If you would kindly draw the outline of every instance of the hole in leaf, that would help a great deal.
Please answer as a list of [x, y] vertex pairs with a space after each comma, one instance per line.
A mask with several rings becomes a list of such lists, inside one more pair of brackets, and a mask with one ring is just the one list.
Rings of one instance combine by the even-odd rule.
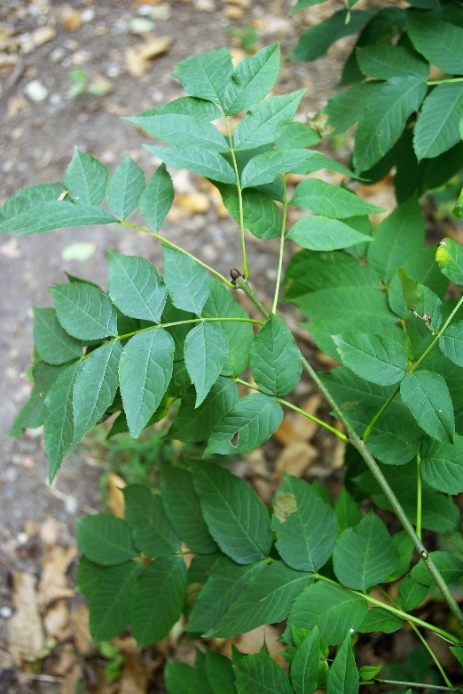
[[240, 436], [239, 432], [235, 432], [232, 437], [231, 440], [231, 445], [236, 448], [238, 445]]

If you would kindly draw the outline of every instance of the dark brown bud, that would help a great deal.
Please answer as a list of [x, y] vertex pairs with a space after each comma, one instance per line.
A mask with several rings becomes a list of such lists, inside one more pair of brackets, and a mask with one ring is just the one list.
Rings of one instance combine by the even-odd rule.
[[233, 284], [235, 284], [238, 278], [242, 277], [242, 275], [240, 271], [238, 269], [234, 268], [230, 270], [230, 274], [231, 278]]

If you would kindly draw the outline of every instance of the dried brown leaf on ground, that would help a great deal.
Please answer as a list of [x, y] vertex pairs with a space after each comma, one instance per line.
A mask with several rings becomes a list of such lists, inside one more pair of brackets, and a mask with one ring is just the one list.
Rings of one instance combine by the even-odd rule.
[[156, 57], [163, 54], [169, 50], [172, 44], [173, 40], [170, 36], [164, 36], [160, 37], [150, 37], [146, 38], [144, 43], [137, 47], [129, 48], [126, 52], [126, 64], [127, 70], [132, 77], [139, 78], [146, 74], [150, 68], [150, 61]]
[[200, 193], [185, 193], [176, 196], [173, 206], [169, 212], [168, 217], [169, 221], [177, 221], [185, 218], [193, 214], [204, 214], [210, 209], [210, 201], [207, 195]]
[[300, 441], [285, 447], [277, 459], [274, 480], [275, 485], [281, 484], [284, 473], [299, 477], [303, 477], [312, 463], [318, 455], [318, 450], [309, 443]]
[[16, 609], [8, 624], [9, 651], [15, 663], [19, 665], [24, 662], [31, 662], [43, 657], [46, 651], [46, 641], [39, 609], [38, 596], [36, 588], [36, 577], [26, 572], [14, 572], [14, 602]]
[[64, 5], [59, 8], [59, 20], [62, 27], [65, 31], [71, 32], [75, 31], [81, 27], [83, 22], [83, 19], [80, 11], [68, 5]]
[[55, 676], [62, 678], [60, 686], [60, 694], [76, 694], [81, 686], [84, 676], [84, 663], [72, 650], [72, 646], [68, 647], [64, 647], [60, 652], [58, 657], [54, 659], [51, 670]]
[[70, 621], [70, 614], [68, 606], [65, 600], [62, 599], [55, 602], [47, 611], [43, 620], [43, 625], [47, 636], [55, 639], [58, 643], [62, 643], [73, 635], [72, 628]]
[[112, 472], [108, 477], [107, 484], [107, 506], [109, 511], [120, 518], [124, 518], [125, 514], [125, 503], [122, 489], [126, 486], [126, 481], [120, 476]]
[[287, 666], [287, 662], [280, 654], [282, 649], [280, 639], [282, 631], [274, 626], [265, 625], [228, 640], [221, 646], [220, 651], [226, 656], [231, 657], [233, 644], [241, 653], [250, 654], [259, 653], [264, 645], [267, 647], [270, 656], [276, 660], [282, 666]]
[[69, 587], [67, 573], [72, 562], [77, 555], [77, 551], [75, 547], [66, 548], [59, 546], [53, 546], [46, 549], [44, 558], [42, 572], [38, 592], [39, 607], [43, 611], [52, 603], [56, 600], [73, 597], [75, 591]]
[[78, 653], [83, 656], [87, 656], [94, 652], [95, 646], [92, 640], [89, 629], [89, 613], [87, 605], [80, 605], [79, 607], [71, 611], [70, 618], [74, 636], [74, 644]]
[[119, 682], [120, 686], [117, 694], [145, 694], [150, 678], [150, 671], [134, 654], [127, 654], [125, 660], [125, 665]]

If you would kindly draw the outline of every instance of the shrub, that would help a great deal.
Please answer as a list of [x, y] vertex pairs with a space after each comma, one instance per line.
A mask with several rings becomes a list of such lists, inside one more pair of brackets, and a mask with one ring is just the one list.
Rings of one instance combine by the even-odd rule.
[[[134, 438], [175, 410], [167, 438], [198, 444], [202, 457], [158, 466], [159, 488], [137, 483], [125, 487], [125, 519], [104, 513], [79, 520], [76, 534], [83, 554], [78, 567], [78, 589], [89, 599], [91, 632], [95, 640], [109, 640], [129, 624], [140, 647], [161, 641], [181, 617], [188, 638], [230, 637], [261, 625], [287, 621], [282, 637], [288, 673], [265, 651], [249, 656], [235, 651], [232, 660], [207, 648], [199, 652], [194, 667], [175, 661], [166, 666], [168, 692], [239, 692], [260, 691], [308, 693], [324, 687], [330, 692], [356, 692], [360, 683], [382, 683], [377, 666], [356, 666], [355, 644], [359, 634], [377, 631], [389, 634], [407, 625], [426, 648], [438, 682], [452, 686], [422, 630], [444, 640], [460, 664], [463, 660], [460, 632], [463, 618], [454, 593], [463, 576], [459, 507], [452, 497], [463, 491], [462, 299], [445, 298], [449, 282], [463, 286], [463, 249], [449, 237], [436, 248], [426, 245], [423, 219], [416, 194], [408, 197], [373, 232], [369, 216], [381, 209], [357, 196], [349, 183], [340, 188], [310, 175], [326, 168], [350, 177], [351, 171], [312, 147], [321, 139], [309, 126], [293, 120], [303, 91], [265, 98], [275, 85], [279, 69], [279, 48], [272, 45], [243, 60], [235, 70], [226, 49], [194, 56], [181, 63], [174, 72], [189, 95], [128, 119], [168, 145], [145, 147], [163, 162], [147, 182], [137, 163], [127, 156], [112, 173], [92, 155], [76, 150], [61, 183], [32, 186], [16, 193], [0, 209], [0, 231], [26, 235], [66, 227], [117, 223], [160, 240], [164, 258], [163, 274], [145, 258], [108, 252], [108, 290], [74, 277], [51, 288], [55, 308], [35, 309], [32, 395], [15, 420], [13, 433], [43, 424], [50, 480], [87, 431], [116, 414], [110, 433], [128, 432]], [[300, 381], [302, 371], [321, 390], [343, 430], [319, 419], [317, 423], [346, 443], [346, 481], [334, 501], [321, 486], [286, 474], [269, 509], [243, 480], [229, 472], [223, 463], [263, 445], [279, 427], [285, 407], [315, 418], [286, 399]], [[228, 278], [170, 241], [160, 230], [175, 196], [166, 164], [203, 175], [217, 187], [231, 216], [238, 222], [243, 265]], [[342, 365], [319, 374], [304, 356], [280, 313], [283, 249], [289, 239], [299, 246], [286, 271], [284, 298], [302, 310], [316, 346]], [[263, 240], [280, 239], [273, 306], [268, 310], [250, 287], [246, 231]], [[438, 593], [454, 619], [441, 626], [425, 620], [419, 608]], [[232, 297], [236, 289], [244, 292], [261, 318], [252, 318]], [[309, 212], [287, 229], [290, 206]], [[390, 534], [386, 512], [391, 512], [404, 529]], [[287, 184], [288, 172], [302, 176], [294, 191]], [[137, 208], [147, 226], [127, 221]], [[243, 111], [247, 113], [232, 132], [231, 117]], [[428, 90], [423, 72], [420, 93]]]

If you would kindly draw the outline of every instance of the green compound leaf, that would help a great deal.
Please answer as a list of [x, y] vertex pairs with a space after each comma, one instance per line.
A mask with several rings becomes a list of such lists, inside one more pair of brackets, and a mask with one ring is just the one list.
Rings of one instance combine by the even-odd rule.
[[195, 407], [199, 407], [209, 393], [212, 386], [216, 381], [221, 372], [228, 349], [228, 342], [219, 323], [209, 322], [202, 322], [193, 328], [186, 336], [184, 350], [186, 367], [197, 394]]
[[122, 350], [120, 342], [116, 340], [94, 350], [83, 361], [75, 380], [73, 395], [74, 439], [74, 444], [78, 443], [84, 434], [97, 424], [111, 405], [114, 399], [119, 382], [118, 375], [118, 368]]
[[200, 592], [195, 602], [186, 628], [189, 633], [197, 633], [202, 634], [213, 628], [222, 618], [239, 597], [249, 579], [255, 572], [259, 574], [263, 569], [263, 563], [247, 565], [237, 564], [223, 555], [218, 555], [221, 557], [214, 566], [212, 572]]
[[34, 320], [33, 329], [34, 345], [37, 352], [42, 360], [49, 364], [56, 365], [62, 364], [82, 356], [82, 343], [69, 335], [62, 327], [58, 320], [55, 309], [49, 308], [33, 308]]
[[206, 632], [205, 638], [215, 637], [226, 638], [247, 632], [262, 625], [278, 623], [284, 620], [288, 615], [293, 601], [305, 587], [313, 581], [312, 576], [308, 573], [293, 570], [279, 560], [269, 565], [265, 565], [263, 569], [256, 574], [252, 575], [236, 599], [219, 622]]
[[209, 151], [224, 153], [228, 152], [230, 148], [226, 139], [211, 122], [198, 122], [194, 116], [170, 113], [153, 115], [148, 119], [135, 117], [128, 119], [143, 127], [149, 134], [170, 144], [182, 147], [192, 146], [204, 148]]
[[455, 495], [463, 492], [463, 437], [456, 436], [453, 444], [443, 443], [429, 440], [425, 443], [421, 452], [421, 470], [423, 477], [430, 486], [439, 491], [449, 494]]
[[175, 343], [170, 334], [164, 329], [159, 329], [137, 334], [128, 341], [124, 348], [120, 361], [119, 374], [121, 394], [130, 434], [133, 438], [137, 438], [147, 424], [159, 405], [172, 377]]
[[327, 694], [358, 694], [359, 688], [359, 673], [356, 664], [351, 642], [353, 638], [348, 634], [337, 652], [328, 674], [327, 681]]
[[373, 45], [375, 44], [356, 48], [356, 58], [361, 71], [366, 76], [373, 77], [377, 79], [388, 79], [401, 76], [414, 76], [426, 80], [429, 73], [429, 64], [420, 57], [401, 46], [383, 44]]
[[180, 550], [181, 541], [167, 516], [161, 497], [153, 494], [149, 487], [135, 484], [125, 487], [123, 491], [125, 504], [125, 518], [133, 533], [133, 540], [138, 549], [146, 556], [158, 558], [164, 555], [170, 555]]
[[259, 392], [240, 398], [234, 407], [217, 422], [209, 438], [209, 443], [204, 454], [205, 456], [214, 454], [225, 455], [235, 453], [245, 453], [257, 448], [272, 436], [281, 423], [283, 416], [282, 407], [272, 398]]
[[26, 429], [40, 427], [44, 422], [44, 399], [54, 382], [68, 366], [52, 366], [42, 361], [38, 361], [33, 367], [30, 377], [33, 387], [28, 400], [24, 404], [15, 418], [13, 423], [8, 433], [11, 437], [18, 437], [22, 435]]
[[445, 356], [456, 365], [463, 367], [463, 321], [459, 321], [447, 327], [444, 333], [439, 339], [439, 347]]
[[[418, 426], [410, 411], [399, 398], [394, 398], [391, 404], [375, 424], [369, 440], [369, 446], [372, 452], [380, 461], [390, 465], [404, 465], [408, 462], [418, 453], [423, 436], [423, 432]], [[347, 368], [343, 367], [322, 375], [322, 379], [329, 391], [343, 409], [346, 415], [359, 434], [361, 435], [378, 411], [394, 390], [393, 386], [379, 386], [359, 377]]]
[[401, 577], [408, 572], [412, 558], [414, 549], [411, 541], [404, 531], [401, 531], [392, 536], [392, 543], [398, 552], [399, 554], [399, 560], [396, 564], [394, 572], [387, 579], [388, 582], [394, 581]]
[[150, 132], [151, 118], [156, 118], [160, 115], [165, 115], [170, 114], [191, 116], [199, 123], [206, 123], [221, 117], [221, 112], [215, 104], [200, 98], [186, 96], [178, 98], [170, 102], [158, 106], [143, 112], [136, 116], [127, 118], [127, 120], [134, 122], [147, 132]]
[[375, 99], [377, 94], [381, 88], [382, 84], [378, 82], [371, 81], [357, 83], [345, 90], [339, 92], [330, 98], [327, 104], [320, 112], [328, 117], [328, 121], [327, 125], [334, 129], [326, 136], [330, 138], [344, 132], [358, 122], [363, 115], [368, 104]]
[[449, 649], [453, 654], [458, 661], [459, 663], [463, 665], [463, 647], [459, 646], [451, 646]]
[[[362, 331], [400, 337], [400, 333], [395, 327], [396, 318], [388, 308], [386, 296], [381, 290], [380, 282], [375, 287], [366, 283], [360, 291], [358, 279], [343, 285], [318, 289], [304, 294], [292, 300], [311, 321], [308, 327], [317, 346], [336, 360], [338, 359], [336, 348], [331, 336], [344, 331], [350, 331], [354, 324], [358, 331]], [[321, 254], [324, 259], [329, 254]]]
[[368, 611], [368, 605], [365, 599], [360, 596], [335, 585], [318, 582], [306, 587], [293, 604], [288, 620], [286, 630], [283, 637], [285, 641], [289, 637], [293, 628], [302, 628], [308, 630], [318, 626], [320, 637], [328, 645], [336, 645], [342, 643], [347, 635], [358, 629], [365, 618]]
[[208, 684], [212, 687], [213, 694], [236, 694], [235, 684], [235, 678], [232, 667], [231, 661], [225, 656], [219, 653], [213, 651], [207, 650], [205, 654], [205, 666]]
[[166, 664], [164, 675], [167, 692], [181, 692], [184, 694], [195, 694], [196, 690], [195, 672], [193, 667], [190, 666], [183, 662], [170, 660]]
[[233, 669], [235, 673], [235, 683], [237, 694], [248, 694], [252, 691], [262, 691], [265, 686], [265, 694], [292, 694], [293, 690], [285, 673], [281, 667], [273, 658], [268, 655], [263, 653], [248, 655], [233, 663]]
[[285, 95], [271, 97], [261, 102], [250, 110], [235, 130], [233, 139], [235, 150], [240, 151], [249, 150], [273, 142], [281, 136], [292, 121], [296, 112], [305, 89]]
[[436, 251], [436, 260], [442, 273], [451, 281], [458, 285], [463, 285], [463, 247], [452, 239], [448, 238], [444, 238], [440, 243]]
[[257, 385], [262, 392], [272, 395], [282, 396], [290, 393], [300, 380], [302, 367], [299, 349], [290, 330], [280, 318], [273, 314], [253, 340], [250, 357], [251, 363], [251, 371]]
[[[397, 275], [401, 282], [404, 301], [407, 309], [412, 310], [415, 315], [425, 321], [425, 324], [429, 327], [431, 331], [437, 332], [440, 328], [443, 322], [442, 303], [441, 299], [429, 288], [417, 282], [411, 278], [403, 267], [397, 268]], [[408, 318], [407, 312], [403, 312], [403, 317]]]
[[290, 14], [293, 14], [302, 9], [326, 2], [326, 0], [297, 0], [297, 1], [293, 8], [291, 9]]
[[313, 128], [306, 124], [296, 121], [292, 122], [283, 135], [274, 143], [279, 150], [296, 150], [312, 146], [319, 144], [322, 138]]
[[120, 220], [125, 220], [136, 208], [145, 187], [145, 176], [143, 170], [132, 160], [130, 156], [126, 155], [122, 162], [117, 166], [112, 175], [107, 186], [105, 195], [108, 206]]
[[305, 250], [295, 254], [291, 260], [285, 278], [285, 296], [286, 300], [293, 302], [300, 306], [307, 296], [315, 292], [327, 290], [334, 291], [340, 288], [344, 292], [354, 289], [360, 294], [377, 286], [378, 282], [377, 277], [374, 272], [356, 259], [343, 252], [325, 252], [319, 253]]
[[[254, 336], [252, 325], [248, 322], [224, 321], [219, 323], [228, 341], [228, 351], [222, 371], [224, 375], [238, 376], [248, 365], [251, 344]], [[223, 285], [213, 278], [209, 278], [209, 286], [210, 294], [202, 311], [202, 317], [207, 318], [218, 318], [223, 317], [243, 319], [249, 318], [246, 312], [236, 301], [231, 294]]]
[[359, 628], [360, 633], [382, 632], [384, 634], [388, 634], [393, 633], [399, 629], [404, 625], [404, 620], [396, 616], [387, 610], [377, 607], [369, 609], [365, 620]]
[[254, 55], [244, 58], [238, 65], [227, 87], [224, 97], [224, 110], [227, 115], [232, 115], [246, 109], [262, 100], [274, 86], [278, 76], [280, 63], [279, 48], [277, 43], [257, 51]]
[[46, 395], [44, 402], [44, 412], [43, 416], [44, 430], [44, 446], [48, 461], [49, 483], [53, 481], [61, 465], [63, 458], [71, 452], [74, 439], [72, 399], [75, 378], [81, 366], [81, 362], [77, 361], [65, 369], [56, 379]]
[[324, 216], [329, 218], [338, 219], [342, 219], [354, 216], [377, 213], [385, 210], [365, 201], [350, 191], [340, 187], [315, 178], [310, 178], [299, 183], [290, 204], [296, 205], [302, 208]]
[[187, 92], [193, 96], [222, 105], [224, 104], [224, 96], [227, 90], [231, 77], [234, 72], [230, 54], [227, 49], [223, 48], [216, 51], [204, 52], [186, 59], [177, 66], [173, 74], [181, 83]]
[[157, 232], [162, 225], [172, 205], [174, 198], [174, 190], [172, 180], [169, 173], [167, 172], [165, 164], [161, 164], [152, 176], [142, 194], [139, 202], [140, 206], [140, 212], [150, 227]]
[[289, 475], [285, 475], [284, 481], [276, 493], [273, 503], [274, 513], [272, 520], [272, 528], [277, 535], [276, 546], [281, 557], [291, 568], [302, 571], [316, 571], [322, 567], [330, 557], [335, 545], [338, 526], [336, 516], [332, 508], [320, 498], [314, 488], [305, 482]]
[[424, 240], [425, 232], [423, 216], [417, 199], [413, 197], [399, 206], [379, 224], [374, 234], [375, 242], [369, 246], [368, 255], [368, 264], [379, 276], [383, 282], [389, 283], [392, 279], [397, 268], [405, 264], [410, 258], [418, 256], [421, 252]]
[[164, 279], [173, 304], [178, 308], [195, 314], [200, 315], [210, 293], [207, 271], [197, 263], [190, 257], [165, 245], [163, 249], [164, 261]]
[[165, 306], [167, 291], [154, 265], [145, 259], [137, 256], [128, 256], [113, 252], [108, 252], [108, 293], [113, 303], [127, 316], [159, 323]]
[[206, 123], [221, 116], [220, 111], [216, 105], [205, 100], [193, 97], [181, 97], [168, 103], [163, 104], [143, 112], [135, 116], [124, 119], [134, 123], [144, 130], [149, 134], [152, 122], [156, 122], [158, 116], [163, 115], [175, 114], [193, 117], [197, 123]]
[[82, 282], [74, 282], [69, 284], [57, 285], [50, 288], [55, 304], [58, 319], [65, 331], [72, 336], [81, 340], [93, 340], [108, 337], [113, 337], [117, 335], [117, 313], [108, 295], [94, 285]]
[[[262, 185], [273, 182], [278, 176], [291, 172], [302, 174], [308, 174], [323, 169], [336, 171], [345, 175], [354, 175], [348, 169], [322, 153], [303, 149], [285, 149], [281, 151], [272, 151], [264, 152], [253, 157], [245, 166], [241, 175], [241, 186], [245, 188]], [[288, 128], [298, 123], [292, 123]]]
[[109, 175], [107, 167], [92, 155], [82, 152], [76, 147], [71, 161], [66, 170], [64, 182], [67, 189], [74, 202], [90, 205], [100, 205], [104, 198]]
[[339, 534], [349, 527], [351, 527], [358, 524], [362, 518], [362, 513], [359, 507], [351, 495], [343, 485], [336, 501], [335, 507], [335, 511], [338, 522], [339, 530]]
[[317, 680], [317, 676], [319, 672], [320, 664], [320, 641], [318, 628], [316, 625], [299, 645], [292, 661], [290, 672], [292, 684], [295, 694], [311, 694], [323, 684]]
[[320, 251], [330, 251], [348, 247], [356, 244], [360, 242], [371, 242], [372, 238], [364, 234], [360, 233], [347, 224], [336, 219], [320, 216], [307, 216], [297, 221], [288, 232], [287, 237], [299, 245], [309, 250]]
[[159, 147], [161, 146], [144, 145], [145, 149], [161, 159], [166, 164], [179, 169], [186, 169], [199, 174], [211, 180], [226, 183], [234, 183], [236, 179], [235, 173], [232, 167], [224, 157], [219, 153], [195, 146], [188, 146], [181, 147], [177, 146]]
[[407, 13], [407, 26], [410, 38], [416, 50], [420, 53], [430, 62], [447, 74], [463, 74], [463, 28], [438, 19], [434, 16], [412, 11]]
[[270, 549], [272, 540], [269, 517], [266, 508], [254, 491], [249, 488], [243, 480], [215, 464], [203, 461], [192, 468], [195, 487], [200, 498], [203, 517], [212, 536], [224, 553], [239, 564], [251, 564], [266, 557]]
[[[280, 210], [274, 201], [267, 195], [261, 191], [253, 190], [244, 190], [242, 193], [242, 203], [244, 228], [248, 230], [255, 236], [262, 239], [267, 239], [279, 236], [281, 229], [281, 221]], [[240, 209], [237, 191], [235, 186], [221, 186], [219, 188], [223, 202], [229, 212], [236, 222], [240, 223]]]
[[353, 159], [355, 171], [359, 173], [368, 170], [382, 158], [393, 146], [398, 140], [404, 129], [409, 116], [418, 109], [426, 94], [427, 88], [425, 81], [413, 76], [393, 78], [380, 87], [374, 98], [368, 105], [359, 123], [355, 140]]
[[180, 617], [184, 601], [187, 582], [187, 571], [183, 557], [170, 557], [164, 556], [145, 567], [138, 578], [132, 603], [131, 620], [132, 631], [140, 648], [161, 641]]
[[49, 201], [38, 204], [35, 208], [29, 208], [12, 217], [8, 217], [4, 221], [0, 221], [0, 233], [16, 231], [21, 236], [51, 231], [51, 230], [82, 226], [101, 225], [117, 222], [116, 218], [107, 211], [97, 206], [78, 204], [64, 200], [62, 201]]
[[452, 399], [445, 379], [438, 373], [421, 370], [407, 376], [401, 383], [400, 388], [402, 399], [409, 409], [419, 425], [427, 434], [441, 442], [447, 443], [452, 441], [455, 430], [455, 425]]
[[161, 483], [162, 497], [165, 502], [166, 512], [173, 526], [180, 537], [193, 552], [201, 554], [209, 554], [218, 551], [217, 545], [211, 536], [202, 515], [199, 498], [195, 490], [191, 473], [181, 468], [165, 467], [162, 472]]
[[[422, 488], [422, 523], [423, 527], [436, 532], [453, 532], [460, 527], [461, 521], [459, 510], [450, 498], [437, 493], [433, 488], [423, 481]], [[412, 523], [416, 524], [416, 467], [412, 465], [392, 468], [382, 468], [387, 480]], [[366, 480], [361, 479], [358, 484], [372, 496], [374, 503], [384, 509], [393, 510], [389, 502], [376, 484]]]
[[411, 576], [407, 576], [400, 582], [398, 594], [398, 601], [401, 608], [405, 611], [409, 611], [414, 609], [420, 605], [425, 599], [428, 593], [428, 588], [413, 580]]
[[[183, 359], [184, 343], [186, 336], [192, 328], [194, 324], [195, 317], [193, 313], [176, 308], [173, 304], [169, 295], [167, 295], [166, 304], [162, 316], [162, 325], [165, 325], [167, 330], [174, 340], [176, 353], [175, 356], [176, 361]], [[189, 384], [189, 380], [185, 370], [185, 378], [182, 379], [185, 386]]]
[[78, 590], [85, 595], [89, 603], [90, 621], [90, 629], [92, 637], [95, 641], [109, 640], [117, 636], [131, 622], [131, 609], [135, 592], [137, 575], [140, 569], [137, 563], [130, 561], [113, 566], [103, 567], [89, 561], [83, 555], [79, 562], [77, 577]]
[[111, 566], [131, 560], [139, 554], [133, 542], [131, 529], [125, 521], [111, 514], [105, 513], [78, 519], [76, 526], [77, 539], [81, 550], [89, 560], [102, 566]]
[[447, 151], [461, 140], [459, 129], [463, 100], [463, 83], [448, 83], [438, 85], [425, 100], [422, 106], [421, 113], [414, 131], [414, 150], [419, 161], [424, 158], [433, 158]]
[[40, 184], [29, 186], [19, 190], [8, 198], [0, 208], [0, 221], [9, 219], [29, 210], [36, 210], [38, 206], [46, 202], [57, 202], [65, 189], [64, 183], [51, 183], [49, 184]]
[[[346, 10], [342, 10], [335, 13], [328, 19], [322, 22], [318, 23], [302, 34], [291, 57], [294, 60], [308, 62], [316, 59], [324, 55], [333, 42], [358, 31], [367, 23], [371, 16], [370, 12], [366, 11], [359, 11], [349, 12]], [[305, 0], [303, 0], [304, 4], [299, 3], [294, 9], [310, 5], [305, 4]]]
[[396, 384], [405, 376], [408, 364], [407, 353], [404, 346], [400, 342], [386, 337], [365, 332], [350, 332], [332, 336], [342, 362], [359, 376], [379, 385], [386, 386]]
[[333, 555], [334, 569], [337, 579], [345, 586], [362, 591], [366, 591], [374, 585], [386, 580], [393, 572], [399, 559], [399, 554], [395, 548], [384, 524], [375, 514], [369, 513], [356, 527], [346, 529], [336, 543]]
[[195, 408], [196, 395], [192, 390], [184, 396], [179, 410], [169, 431], [171, 437], [182, 441], [193, 442], [207, 441], [216, 424], [225, 414], [229, 412], [238, 401], [238, 390], [236, 384], [230, 379], [219, 377], [206, 398], [200, 407]]
[[[463, 576], [463, 561], [458, 556], [446, 551], [433, 551], [429, 555], [433, 561], [447, 584], [461, 585]], [[425, 586], [435, 586], [435, 581], [423, 561], [414, 566], [410, 574], [413, 580]]]

